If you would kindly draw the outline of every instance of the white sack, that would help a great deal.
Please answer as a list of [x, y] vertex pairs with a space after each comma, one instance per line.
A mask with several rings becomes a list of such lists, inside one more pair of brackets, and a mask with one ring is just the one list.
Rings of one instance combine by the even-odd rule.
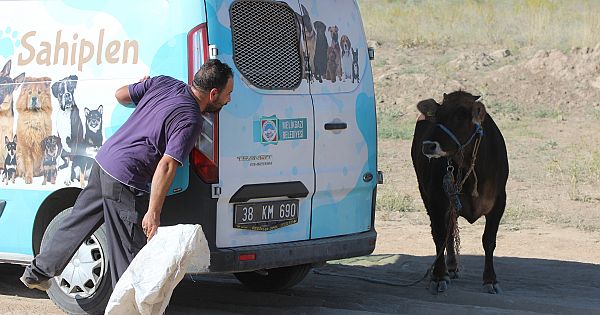
[[204, 234], [200, 225], [178, 225], [174, 226], [160, 227], [154, 237], [138, 253], [117, 283], [111, 296], [104, 315], [140, 314], [145, 315], [159, 315], [164, 313], [175, 287], [182, 279], [188, 270], [194, 270], [200, 272], [207, 272], [210, 264], [210, 251]]

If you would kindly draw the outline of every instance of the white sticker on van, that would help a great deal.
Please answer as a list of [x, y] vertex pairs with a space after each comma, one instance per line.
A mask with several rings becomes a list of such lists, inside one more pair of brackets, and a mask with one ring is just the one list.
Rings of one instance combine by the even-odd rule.
[[261, 117], [259, 121], [254, 121], [254, 142], [259, 142], [265, 144], [275, 144], [279, 141], [298, 140], [307, 139], [307, 118], [279, 119], [274, 115], [273, 116]]

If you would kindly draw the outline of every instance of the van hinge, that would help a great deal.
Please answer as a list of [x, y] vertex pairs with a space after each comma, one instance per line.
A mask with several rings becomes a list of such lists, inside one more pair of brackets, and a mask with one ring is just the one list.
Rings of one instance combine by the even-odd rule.
[[209, 45], [209, 59], [217, 59], [218, 53], [218, 49], [216, 45]]
[[221, 191], [221, 186], [218, 184], [212, 184], [211, 187], [212, 198], [214, 199], [218, 199], [220, 197]]

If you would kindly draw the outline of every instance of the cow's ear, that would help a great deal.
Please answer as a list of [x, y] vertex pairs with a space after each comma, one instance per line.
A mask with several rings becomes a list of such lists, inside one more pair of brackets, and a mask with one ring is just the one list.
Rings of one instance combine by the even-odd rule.
[[423, 100], [418, 103], [417, 106], [418, 110], [428, 119], [435, 117], [436, 112], [439, 105], [434, 99], [426, 99], [428, 100]]
[[475, 102], [473, 106], [472, 112], [473, 122], [477, 124], [482, 124], [486, 116], [486, 110], [484, 105], [480, 102]]

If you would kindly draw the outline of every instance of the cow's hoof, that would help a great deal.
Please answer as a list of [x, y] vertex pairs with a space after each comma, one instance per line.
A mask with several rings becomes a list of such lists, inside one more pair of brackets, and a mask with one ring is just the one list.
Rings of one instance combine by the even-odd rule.
[[494, 284], [489, 283], [483, 285], [483, 291], [484, 293], [495, 294], [501, 294], [502, 292], [502, 291], [498, 283]]
[[439, 281], [431, 280], [428, 287], [428, 291], [432, 294], [438, 294], [447, 291], [448, 287], [450, 283], [450, 279], [447, 277], [443, 277], [445, 278]]
[[454, 271], [449, 271], [449, 275], [450, 279], [456, 279], [460, 278], [460, 275], [458, 270]]

